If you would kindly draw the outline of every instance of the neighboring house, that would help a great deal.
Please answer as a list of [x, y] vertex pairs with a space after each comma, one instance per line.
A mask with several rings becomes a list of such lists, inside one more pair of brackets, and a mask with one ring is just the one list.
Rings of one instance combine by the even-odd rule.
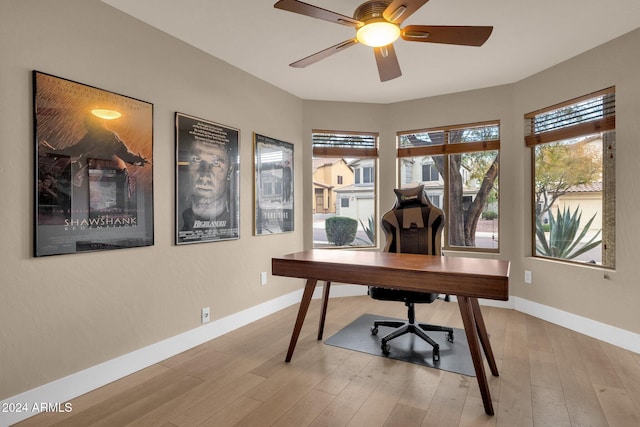
[[313, 202], [313, 213], [336, 213], [336, 194], [334, 190], [354, 184], [354, 172], [344, 159], [313, 158], [313, 189], [314, 193]]
[[[402, 182], [402, 186], [406, 188], [424, 184], [427, 195], [432, 203], [439, 208], [443, 209], [444, 193], [444, 182], [443, 178], [439, 173], [431, 157], [426, 155], [426, 157], [404, 158], [401, 159], [403, 163], [401, 170], [403, 171]], [[469, 180], [469, 170], [462, 168], [462, 180], [465, 184], [463, 190], [463, 199], [465, 210], [475, 198], [477, 194], [478, 188], [478, 184]]]
[[335, 190], [337, 207], [336, 212], [339, 215], [353, 218], [362, 221], [366, 224], [369, 218], [375, 216], [375, 163], [375, 159], [366, 158], [353, 161], [349, 165], [353, 172], [354, 181], [352, 185], [343, 187]]

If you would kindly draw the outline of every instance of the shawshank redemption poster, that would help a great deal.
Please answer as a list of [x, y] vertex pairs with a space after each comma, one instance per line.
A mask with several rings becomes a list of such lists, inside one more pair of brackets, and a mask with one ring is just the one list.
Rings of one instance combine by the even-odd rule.
[[176, 113], [176, 174], [177, 178], [176, 189], [176, 244], [182, 244], [206, 242], [235, 239], [239, 239], [239, 156], [238, 152], [239, 130], [180, 113]]
[[153, 105], [149, 103], [43, 73], [34, 70], [34, 114], [36, 153], [36, 204], [35, 256], [42, 256], [153, 245]]

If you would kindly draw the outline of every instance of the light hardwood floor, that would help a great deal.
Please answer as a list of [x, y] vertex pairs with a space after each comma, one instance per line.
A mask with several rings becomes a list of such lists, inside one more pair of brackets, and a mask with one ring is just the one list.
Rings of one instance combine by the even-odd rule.
[[[492, 417], [485, 415], [476, 379], [460, 375], [330, 346], [316, 340], [319, 301], [313, 300], [292, 361], [283, 363], [298, 305], [286, 309], [73, 400], [73, 412], [62, 414], [42, 414], [24, 421], [20, 426], [243, 426], [350, 426], [361, 427], [384, 426], [508, 426], [612, 426], [635, 427], [640, 425], [640, 355], [619, 348], [516, 311], [489, 307], [482, 308], [500, 373], [499, 377], [488, 376], [496, 415]], [[401, 318], [406, 314], [404, 304], [374, 301], [366, 297], [349, 297], [330, 300], [325, 333], [326, 339], [365, 312]], [[417, 308], [417, 320], [463, 328], [457, 304], [438, 301], [433, 304]]]

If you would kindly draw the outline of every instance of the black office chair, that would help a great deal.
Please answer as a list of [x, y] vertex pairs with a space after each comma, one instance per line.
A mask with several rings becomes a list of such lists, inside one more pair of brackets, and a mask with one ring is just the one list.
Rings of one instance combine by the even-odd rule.
[[[385, 252], [409, 253], [418, 254], [441, 255], [441, 237], [445, 219], [443, 211], [431, 204], [424, 190], [424, 185], [413, 188], [395, 190], [396, 200], [394, 207], [382, 217], [382, 226], [386, 239]], [[433, 358], [434, 362], [440, 361], [439, 345], [425, 333], [429, 331], [446, 332], [448, 341], [453, 343], [453, 332], [452, 328], [420, 323], [415, 323], [415, 303], [433, 303], [440, 295], [436, 293], [423, 293], [375, 287], [371, 286], [368, 293], [373, 299], [404, 302], [408, 309], [408, 322], [381, 320], [376, 320], [371, 329], [372, 335], [377, 335], [379, 326], [384, 326], [397, 328], [381, 339], [381, 347], [384, 354], [388, 355], [391, 351], [390, 340], [408, 333], [413, 333], [429, 343], [433, 348]], [[448, 295], [444, 299], [448, 301]]]

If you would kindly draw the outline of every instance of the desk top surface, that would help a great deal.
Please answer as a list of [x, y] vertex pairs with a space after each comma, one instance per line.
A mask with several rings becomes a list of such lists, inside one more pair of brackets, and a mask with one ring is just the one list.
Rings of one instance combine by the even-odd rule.
[[455, 295], [504, 300], [508, 300], [508, 284], [510, 261], [462, 257], [453, 257], [365, 251], [314, 249], [272, 258], [272, 271], [274, 275], [394, 288], [414, 291], [443, 293]]

